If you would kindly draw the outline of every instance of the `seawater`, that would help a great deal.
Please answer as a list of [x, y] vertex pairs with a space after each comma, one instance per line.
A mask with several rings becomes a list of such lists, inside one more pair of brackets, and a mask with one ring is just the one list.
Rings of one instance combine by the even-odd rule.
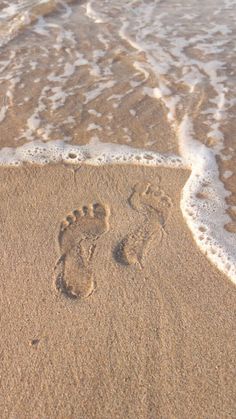
[[84, 163], [93, 165], [123, 163], [171, 167], [185, 167], [191, 169], [191, 174], [182, 192], [181, 210], [197, 244], [208, 258], [236, 284], [236, 164], [235, 117], [236, 101], [235, 40], [236, 0], [227, 0], [202, 2], [196, 1], [112, 0], [90, 1], [32, 0], [18, 1], [1, 1], [0, 8], [0, 163], [6, 165], [18, 165], [25, 161], [40, 164], [63, 161], [72, 164]]

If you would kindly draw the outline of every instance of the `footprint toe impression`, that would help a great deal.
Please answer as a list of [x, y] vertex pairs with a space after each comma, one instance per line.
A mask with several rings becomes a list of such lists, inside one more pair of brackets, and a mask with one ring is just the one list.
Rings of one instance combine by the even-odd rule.
[[60, 230], [58, 238], [61, 256], [57, 262], [54, 271], [56, 289], [71, 299], [86, 298], [92, 294], [95, 288], [95, 283], [91, 267], [91, 263], [99, 238], [109, 230], [109, 209], [100, 203], [93, 204], [76, 209], [63, 220], [60, 226]]

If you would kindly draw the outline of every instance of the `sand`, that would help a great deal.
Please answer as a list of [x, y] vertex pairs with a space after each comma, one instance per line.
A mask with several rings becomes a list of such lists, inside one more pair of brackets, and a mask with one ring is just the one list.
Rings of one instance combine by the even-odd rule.
[[225, 276], [215, 269], [196, 246], [180, 212], [181, 190], [189, 175], [189, 171], [163, 168], [147, 168], [139, 166], [116, 166], [96, 167], [85, 165], [78, 167], [58, 165], [37, 166], [27, 165], [19, 168], [0, 168], [1, 266], [0, 273], [1, 279], [0, 306], [1, 328], [0, 350], [1, 370], [0, 418], [24, 419], [28, 418], [87, 419], [137, 418], [141, 419], [172, 418], [236, 418], [235, 372], [236, 356], [235, 287]]

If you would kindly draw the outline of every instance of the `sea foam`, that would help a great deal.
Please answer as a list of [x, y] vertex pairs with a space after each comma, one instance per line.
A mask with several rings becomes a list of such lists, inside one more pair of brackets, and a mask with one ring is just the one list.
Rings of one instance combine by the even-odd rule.
[[18, 166], [24, 163], [35, 163], [42, 165], [62, 162], [68, 164], [78, 164], [83, 163], [93, 165], [120, 164], [138, 164], [150, 166], [157, 166], [181, 168], [187, 168], [186, 164], [182, 158], [176, 155], [166, 155], [155, 152], [137, 148], [130, 147], [126, 145], [121, 145], [105, 143], [100, 142], [95, 136], [90, 143], [85, 145], [72, 145], [60, 140], [50, 141], [46, 143], [41, 141], [33, 141], [16, 148], [9, 147], [5, 147], [0, 150], [0, 165], [11, 166]]

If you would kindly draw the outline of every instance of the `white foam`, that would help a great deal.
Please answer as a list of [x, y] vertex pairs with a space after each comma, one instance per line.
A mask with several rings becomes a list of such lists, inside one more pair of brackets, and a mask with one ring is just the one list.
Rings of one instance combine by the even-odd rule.
[[20, 165], [26, 162], [31, 163], [36, 163], [40, 165], [44, 165], [50, 163], [57, 163], [62, 162], [70, 164], [77, 164], [82, 163], [93, 165], [118, 164], [137, 164], [151, 166], [156, 166], [180, 168], [188, 168], [183, 159], [175, 155], [166, 155], [146, 150], [133, 148], [126, 145], [119, 145], [100, 142], [97, 137], [93, 137], [92, 141], [88, 144], [81, 146], [69, 144], [61, 140], [51, 141], [47, 143], [40, 141], [30, 142], [19, 147], [15, 148], [5, 147], [0, 150], [0, 165], [12, 166], [16, 165]]
[[[23, 27], [29, 25], [32, 21], [32, 10], [35, 4], [29, 4], [31, 3], [26, 1], [24, 2], [20, 2], [20, 4], [12, 4], [0, 10], [0, 18], [1, 22], [0, 29], [0, 47], [4, 46], [16, 36]], [[39, 5], [49, 0], [39, 0]]]
[[6, 115], [7, 109], [7, 107], [6, 106], [2, 106], [0, 110], [0, 123], [4, 120]]
[[93, 115], [99, 118], [103, 115], [102, 114], [98, 112], [94, 109], [89, 109], [88, 112], [89, 113], [92, 115]]
[[106, 38], [105, 38], [103, 34], [98, 34], [98, 38], [99, 40], [104, 46], [106, 50], [109, 48], [109, 43]]
[[88, 17], [93, 19], [95, 22], [96, 23], [103, 23], [104, 21], [103, 17], [102, 16], [102, 15], [97, 12], [96, 13], [92, 7], [91, 2], [88, 2], [86, 6], [86, 13]]
[[134, 68], [136, 69], [144, 75], [146, 81], [149, 77], [149, 74], [145, 67], [145, 64], [144, 63], [140, 63], [136, 61], [133, 64]]
[[62, 89], [63, 88], [59, 86], [57, 87], [53, 87], [51, 90], [53, 94], [54, 95], [49, 96], [49, 100], [51, 101], [52, 105], [52, 110], [55, 110], [64, 105], [65, 101], [66, 101], [67, 95]]
[[18, 8], [16, 4], [11, 4], [13, 5], [10, 5], [4, 8], [0, 11], [0, 18], [3, 19], [7, 19], [12, 16], [16, 15], [16, 14], [18, 10]]
[[233, 172], [228, 170], [226, 170], [223, 175], [224, 179], [227, 179], [233, 175]]
[[27, 122], [28, 128], [32, 131], [36, 130], [40, 125], [40, 121], [41, 121], [37, 113], [35, 113], [29, 118], [28, 118]]
[[209, 260], [213, 263], [223, 272], [236, 284], [236, 259], [235, 248], [236, 242], [235, 235], [225, 230], [224, 225], [231, 221], [230, 217], [226, 213], [227, 207], [225, 199], [229, 194], [224, 188], [222, 183], [219, 179], [219, 174], [214, 152], [194, 139], [194, 132], [190, 118], [186, 114], [179, 128], [179, 134], [181, 154], [189, 164], [192, 170], [191, 174], [183, 189], [181, 203], [182, 212], [195, 240], [199, 247]]
[[92, 123], [88, 125], [87, 131], [98, 130], [102, 130], [101, 126], [97, 124], [93, 123]]
[[66, 63], [65, 65], [63, 77], [69, 77], [73, 75], [75, 70], [75, 65], [70, 63]]
[[84, 103], [86, 104], [95, 99], [106, 89], [112, 88], [115, 84], [116, 83], [114, 80], [110, 80], [108, 81], [99, 83], [97, 87], [95, 89], [88, 91], [85, 95], [85, 99]]

